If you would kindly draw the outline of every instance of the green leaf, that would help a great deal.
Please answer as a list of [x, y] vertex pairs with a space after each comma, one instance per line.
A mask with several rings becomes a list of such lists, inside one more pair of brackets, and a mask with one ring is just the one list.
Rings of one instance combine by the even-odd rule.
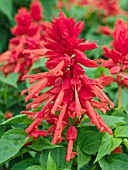
[[77, 158], [78, 166], [78, 170], [90, 161], [91, 157], [92, 156], [88, 155], [81, 151], [81, 150], [78, 145], [77, 150]]
[[40, 151], [42, 150], [56, 148], [61, 146], [52, 144], [46, 139], [42, 137], [39, 137], [37, 140], [33, 141], [31, 148], [35, 150]]
[[24, 144], [24, 141], [26, 137], [27, 136], [25, 131], [21, 129], [17, 129], [19, 128], [15, 129], [12, 129], [3, 134], [2, 138], [0, 140], [0, 164], [4, 163], [6, 161], [17, 154], [21, 148]]
[[42, 58], [37, 61], [35, 62], [34, 63], [30, 69], [31, 70], [41, 67], [44, 67], [45, 69], [45, 62], [48, 60], [46, 58]]
[[17, 84], [18, 78], [19, 77], [18, 73], [13, 73], [9, 74], [6, 78], [2, 72], [0, 72], [0, 81], [2, 81], [2, 82], [7, 84], [10, 85], [15, 86], [13, 87], [17, 88]]
[[12, 5], [12, 0], [0, 0], [0, 11], [5, 15], [6, 15], [9, 20], [12, 21], [12, 10], [13, 12]]
[[99, 161], [100, 166], [102, 169], [103, 170], [127, 170], [128, 168], [128, 156], [126, 154], [122, 153], [123, 154], [113, 154], [107, 157], [107, 158], [108, 159], [104, 158]]
[[28, 160], [24, 160], [17, 163], [10, 169], [12, 170], [24, 170], [30, 166], [33, 166], [35, 163], [35, 159], [26, 159]]
[[98, 150], [100, 144], [102, 140], [103, 133], [99, 132], [95, 127], [84, 127], [80, 128], [78, 135], [77, 142], [81, 150], [85, 152], [87, 154], [95, 154]]
[[26, 116], [27, 115], [20, 114], [22, 115], [16, 115], [16, 116], [9, 119], [1, 123], [0, 125], [11, 124], [17, 123], [21, 123], [25, 120]]
[[107, 133], [103, 136], [102, 141], [102, 142], [99, 148], [97, 156], [95, 162], [99, 161], [102, 157], [108, 154], [121, 144], [122, 140], [123, 139], [115, 138]]
[[115, 128], [120, 125], [124, 125], [125, 123], [124, 119], [126, 118], [122, 117], [114, 116], [105, 115], [101, 115], [101, 116], [107, 125], [108, 126], [112, 129]]
[[[37, 165], [35, 165], [33, 166], [29, 167], [25, 170], [46, 170], [42, 167]], [[22, 170], [23, 170], [23, 169], [22, 168]], [[51, 170], [52, 170], [52, 169], [51, 168]]]
[[0, 52], [2, 52], [4, 48], [5, 44], [6, 45], [8, 38], [8, 33], [4, 28], [0, 27], [0, 41], [1, 39], [0, 44]]
[[128, 126], [120, 126], [116, 128], [114, 132], [115, 137], [128, 137]]
[[66, 170], [70, 169], [69, 170], [71, 169], [72, 161], [71, 161], [67, 163], [65, 160], [66, 153], [66, 149], [63, 147], [59, 148], [57, 148], [49, 150], [45, 150], [44, 153], [43, 151], [40, 157], [40, 162], [42, 166], [46, 169], [47, 169], [47, 163], [49, 152], [50, 152], [52, 158], [56, 165], [56, 169], [59, 170], [66, 169], [64, 170], [68, 169]]
[[56, 165], [52, 158], [50, 153], [49, 152], [47, 163], [47, 170], [52, 170], [50, 169], [55, 170], [56, 170]]

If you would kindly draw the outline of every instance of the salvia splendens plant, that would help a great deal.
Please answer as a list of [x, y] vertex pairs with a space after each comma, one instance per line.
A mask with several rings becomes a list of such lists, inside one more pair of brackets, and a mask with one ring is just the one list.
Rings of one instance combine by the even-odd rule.
[[[67, 18], [61, 11], [58, 18], [53, 18], [52, 23], [47, 29], [45, 33], [45, 41], [43, 49], [32, 50], [30, 51], [33, 56], [37, 55], [41, 56], [45, 49], [46, 52], [44, 57], [48, 59], [46, 63], [46, 67], [49, 71], [33, 75], [24, 75], [23, 78], [24, 80], [28, 78], [30, 79], [30, 84], [35, 83], [27, 89], [22, 91], [22, 95], [26, 93], [25, 102], [27, 102], [31, 99], [33, 99], [32, 103], [27, 104], [26, 109], [35, 109], [42, 105], [40, 112], [34, 111], [22, 111], [22, 114], [28, 114], [28, 118], [35, 119], [32, 123], [26, 130], [28, 137], [33, 136], [34, 140], [39, 136], [45, 136], [52, 135], [52, 143], [55, 144], [60, 142], [65, 139], [64, 130], [67, 131], [66, 135], [66, 139], [68, 143], [66, 159], [67, 162], [74, 157], [76, 153], [73, 150], [73, 144], [77, 137], [77, 130], [76, 126], [81, 122], [85, 114], [90, 118], [90, 123], [94, 124], [101, 132], [107, 132], [112, 135], [112, 130], [107, 126], [99, 115], [96, 111], [95, 108], [99, 110], [104, 113], [110, 109], [109, 104], [112, 109], [114, 106], [110, 99], [106, 96], [102, 90], [102, 86], [86, 76], [82, 65], [88, 67], [98, 67], [92, 60], [88, 59], [84, 51], [93, 49], [97, 48], [96, 42], [89, 42], [86, 40], [85, 42], [83, 38], [77, 38], [80, 34], [84, 27], [84, 22], [80, 21], [76, 24], [73, 18]], [[51, 126], [47, 129], [43, 130], [39, 130], [38, 126], [40, 125], [42, 121], [48, 122]], [[95, 100], [94, 98], [98, 98], [100, 100]], [[49, 88], [48, 90], [45, 88]]]

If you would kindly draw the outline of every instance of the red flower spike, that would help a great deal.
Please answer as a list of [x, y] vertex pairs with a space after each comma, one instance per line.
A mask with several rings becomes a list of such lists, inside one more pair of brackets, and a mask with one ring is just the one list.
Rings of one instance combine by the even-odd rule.
[[38, 0], [34, 0], [31, 5], [31, 14], [32, 18], [36, 21], [38, 21], [42, 19], [42, 14], [43, 10], [41, 4]]
[[[75, 118], [75, 123], [77, 124], [81, 122], [85, 114], [89, 117], [92, 124], [96, 125], [98, 129], [102, 132], [107, 132], [112, 135], [112, 132], [110, 128], [106, 126], [104, 122], [97, 113], [94, 109], [95, 107], [104, 113], [109, 110], [108, 103], [113, 109], [114, 105], [102, 91], [102, 86], [95, 81], [87, 77], [84, 72], [83, 65], [87, 67], [97, 67], [97, 64], [91, 60], [90, 61], [84, 53], [84, 51], [93, 49], [98, 47], [94, 42], [83, 41], [85, 40], [78, 37], [79, 36], [84, 26], [83, 21], [76, 24], [73, 18], [67, 18], [61, 10], [59, 18], [54, 18], [51, 24], [45, 32], [45, 42], [42, 43], [45, 48], [46, 52], [44, 54], [44, 50], [40, 49], [34, 50], [27, 50], [24, 52], [31, 52], [31, 55], [40, 56], [43, 52], [43, 55], [47, 58], [46, 67], [48, 70], [48, 72], [31, 75], [24, 75], [23, 80], [28, 78], [30, 83], [30, 84], [34, 84], [26, 90], [21, 91], [23, 95], [27, 93], [25, 101], [33, 100], [31, 103], [27, 104], [26, 109], [37, 108], [43, 104], [41, 111], [36, 113], [23, 112], [31, 116], [35, 120], [27, 129], [28, 135], [32, 134], [34, 135], [38, 131], [38, 127], [41, 121], [45, 121], [52, 126], [47, 130], [53, 137], [52, 143], [55, 144], [60, 142], [65, 139], [63, 137], [63, 132], [66, 126], [72, 125], [71, 119]], [[73, 151], [72, 153], [73, 143], [77, 136], [77, 131], [75, 127], [71, 126], [67, 132], [68, 147], [67, 152], [66, 161], [70, 161], [77, 154]], [[92, 99], [95, 97], [99, 98], [99, 102]], [[49, 90], [46, 90], [43, 94], [42, 90], [43, 92], [48, 86]]]
[[[42, 10], [40, 2], [36, 0], [34, 0], [31, 5], [31, 9], [30, 11], [25, 8], [20, 8], [18, 11], [18, 13], [15, 18], [16, 24], [16, 26], [15, 27], [11, 29], [12, 35], [13, 33], [15, 37], [11, 39], [10, 38], [9, 46], [9, 50], [0, 55], [0, 63], [5, 62], [5, 63], [0, 69], [2, 71], [6, 74], [4, 75], [8, 75], [9, 73], [16, 72], [20, 73], [20, 75], [19, 79], [21, 79], [23, 75], [27, 73], [34, 62], [38, 60], [39, 58], [43, 56], [43, 52], [41, 56], [35, 57], [37, 56], [31, 57], [33, 56], [28, 53], [23, 53], [23, 52], [25, 49], [29, 51], [29, 50], [38, 49], [42, 47], [41, 43], [43, 42], [41, 41], [45, 41], [45, 38], [43, 36], [44, 33], [48, 24], [48, 21], [47, 23], [43, 21], [38, 21], [42, 19]], [[44, 50], [46, 53], [45, 49]]]
[[[114, 81], [125, 86], [126, 88], [128, 85], [126, 80], [125, 82], [125, 77], [122, 76], [122, 73], [126, 74], [128, 67], [128, 46], [127, 48], [128, 40], [128, 27], [127, 23], [125, 23], [122, 19], [118, 19], [115, 24], [113, 34], [113, 49], [110, 49], [106, 47], [103, 47], [104, 52], [104, 56], [110, 59], [108, 60], [103, 60], [101, 61], [101, 65], [107, 68], [109, 68], [111, 74], [111, 79], [109, 75], [109, 80], [107, 76], [103, 76], [100, 78], [96, 80], [98, 81], [102, 82], [100, 83], [105, 85], [102, 86], [105, 86], [109, 84]], [[108, 81], [108, 82], [105, 83], [105, 80], [107, 77]], [[116, 77], [115, 79], [112, 75], [116, 75]], [[118, 76], [119, 75], [120, 75], [120, 79], [117, 78]], [[126, 83], [123, 83], [124, 82]]]
[[76, 152], [72, 152], [73, 147], [73, 143], [76, 139], [77, 135], [77, 130], [74, 126], [70, 126], [67, 132], [66, 137], [66, 138], [68, 142], [68, 146], [67, 151], [66, 160], [68, 163], [71, 159], [75, 158], [74, 157], [77, 153]]

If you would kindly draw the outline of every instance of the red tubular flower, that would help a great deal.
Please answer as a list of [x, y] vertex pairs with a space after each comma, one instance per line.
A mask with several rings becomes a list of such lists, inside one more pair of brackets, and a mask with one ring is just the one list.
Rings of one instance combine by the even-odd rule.
[[[104, 56], [108, 58], [109, 58], [109, 60], [105, 60], [101, 62], [101, 65], [107, 68], [109, 68], [110, 72], [112, 75], [116, 75], [116, 79], [111, 76], [103, 76], [100, 78], [96, 80], [102, 83], [101, 84], [105, 86], [109, 84], [114, 81], [115, 81], [119, 84], [121, 84], [127, 87], [128, 87], [128, 83], [127, 80], [128, 76], [126, 76], [128, 68], [128, 27], [127, 23], [125, 23], [122, 19], [118, 19], [115, 24], [114, 30], [113, 33], [113, 49], [110, 49], [106, 47], [103, 47], [104, 52]], [[126, 78], [126, 82], [125, 80]]]
[[[0, 69], [1, 70], [7, 75], [10, 73], [15, 71], [16, 72], [20, 73], [20, 78], [29, 71], [29, 69], [32, 65], [32, 63], [39, 59], [39, 55], [38, 57], [34, 57], [34, 60], [32, 57], [29, 53], [23, 53], [23, 52], [25, 49], [30, 50], [37, 49], [41, 48], [41, 42], [45, 40], [43, 36], [45, 30], [48, 24], [43, 21], [38, 21], [42, 19], [42, 8], [40, 2], [34, 0], [31, 5], [31, 10], [29, 11], [25, 8], [20, 8], [15, 18], [16, 24], [16, 26], [15, 27], [11, 29], [12, 34], [16, 35], [15, 36], [15, 37], [10, 39], [9, 46], [9, 50], [0, 55], [0, 63], [5, 62], [5, 63]], [[35, 18], [33, 17], [34, 15], [35, 17]], [[36, 12], [36, 16], [35, 14]]]
[[[112, 132], [110, 128], [106, 126], [104, 122], [97, 113], [94, 109], [93, 106], [98, 109], [105, 113], [109, 108], [108, 103], [112, 109], [114, 106], [107, 96], [103, 93], [102, 88], [96, 81], [91, 79], [84, 75], [84, 70], [81, 65], [88, 67], [97, 67], [94, 61], [88, 59], [84, 52], [84, 51], [93, 49], [97, 47], [96, 43], [92, 42], [84, 41], [84, 39], [79, 39], [78, 37], [84, 27], [84, 23], [81, 21], [76, 24], [73, 18], [67, 18], [62, 11], [60, 14], [58, 18], [53, 18], [52, 24], [48, 27], [45, 33], [45, 41], [44, 45], [46, 49], [45, 57], [48, 59], [46, 63], [46, 67], [48, 70], [48, 72], [31, 75], [27, 75], [23, 76], [23, 79], [29, 78], [30, 84], [34, 83], [31, 87], [27, 89], [22, 91], [22, 95], [28, 93], [25, 99], [26, 102], [33, 98], [33, 100], [31, 103], [27, 104], [26, 109], [34, 108], [34, 109], [38, 108], [42, 104], [44, 104], [40, 112], [34, 113], [25, 111], [21, 113], [26, 113], [34, 119], [33, 123], [27, 128], [28, 135], [33, 134], [37, 132], [39, 124], [44, 120], [52, 125], [48, 131], [53, 135], [52, 143], [55, 144], [60, 142], [64, 139], [63, 136], [63, 132], [66, 126], [68, 126], [72, 124], [71, 118], [76, 119], [76, 123], [81, 121], [85, 114], [90, 118], [92, 124], [96, 125], [99, 130], [103, 132], [107, 132], [112, 135]], [[67, 139], [69, 142], [66, 160], [69, 161], [76, 155], [72, 152], [73, 142], [76, 138], [76, 128], [71, 126], [67, 133]], [[37, 50], [30, 50], [33, 56], [42, 55], [42, 49]], [[47, 87], [49, 87], [49, 90], [46, 90], [43, 94], [42, 91]], [[99, 98], [99, 102], [95, 101], [93, 97]]]
[[72, 159], [74, 158], [77, 153], [76, 152], [72, 152], [73, 148], [73, 144], [77, 137], [77, 130], [74, 126], [70, 126], [68, 130], [67, 131], [66, 140], [67, 138], [68, 144], [67, 150], [66, 161], [68, 162]]

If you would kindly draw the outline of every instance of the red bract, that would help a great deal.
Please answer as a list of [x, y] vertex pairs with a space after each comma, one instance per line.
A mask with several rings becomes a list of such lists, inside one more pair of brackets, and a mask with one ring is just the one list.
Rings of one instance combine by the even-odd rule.
[[103, 86], [109, 85], [110, 84], [114, 81], [118, 82], [117, 83], [125, 86], [128, 87], [128, 72], [127, 74], [128, 66], [128, 24], [126, 23], [121, 19], [120, 19], [116, 21], [113, 34], [113, 49], [107, 48], [108, 47], [103, 47], [104, 52], [104, 56], [108, 58], [110, 60], [103, 60], [101, 65], [107, 68], [109, 68], [110, 72], [112, 75], [116, 75], [116, 78], [114, 78], [111, 76], [103, 76], [97, 80], [100, 81]]
[[[84, 23], [81, 21], [76, 24], [73, 18], [67, 18], [62, 11], [58, 18], [53, 18], [51, 26], [45, 31], [46, 41], [44, 45], [47, 50], [45, 57], [48, 59], [46, 63], [46, 67], [48, 70], [48, 72], [41, 73], [33, 75], [27, 75], [23, 76], [23, 79], [29, 78], [31, 84], [34, 83], [31, 87], [27, 89], [22, 91], [22, 95], [28, 93], [25, 99], [26, 102], [32, 99], [34, 100], [25, 107], [28, 109], [32, 108], [33, 109], [38, 108], [41, 104], [45, 103], [40, 112], [32, 112], [24, 111], [29, 117], [33, 117], [35, 119], [31, 125], [27, 129], [28, 135], [31, 136], [36, 133], [36, 137], [40, 136], [40, 132], [38, 135], [38, 127], [43, 120], [53, 125], [47, 130], [48, 135], [50, 134], [53, 136], [52, 143], [56, 144], [60, 142], [64, 139], [63, 132], [66, 126], [70, 126], [72, 123], [71, 118], [75, 124], [80, 123], [85, 113], [90, 119], [92, 124], [96, 125], [99, 130], [103, 132], [107, 132], [110, 134], [112, 134], [111, 128], [107, 127], [102, 119], [94, 109], [95, 107], [105, 113], [109, 109], [108, 104], [113, 108], [114, 106], [107, 96], [103, 93], [101, 85], [98, 84], [93, 80], [84, 75], [84, 70], [81, 65], [88, 67], [97, 67], [97, 65], [84, 54], [84, 51], [94, 49], [98, 46], [93, 42], [89, 42], [79, 38], [78, 37], [84, 27]], [[69, 143], [66, 160], [69, 161], [74, 157], [74, 154], [72, 153], [73, 141], [76, 137], [76, 131], [74, 134], [74, 126], [67, 131], [67, 139]], [[42, 49], [38, 50], [32, 50], [31, 53], [37, 56], [42, 54]], [[71, 130], [75, 136], [69, 140], [69, 135]], [[99, 98], [99, 102], [93, 99], [95, 97]], [[46, 87], [50, 89], [43, 93]]]
[[[48, 24], [48, 23], [43, 21], [39, 21], [41, 18], [42, 20], [42, 13], [41, 15], [42, 10], [40, 2], [36, 0], [34, 0], [31, 5], [31, 10], [29, 11], [25, 8], [23, 8], [19, 9], [18, 13], [15, 18], [16, 24], [17, 24], [13, 29], [12, 27], [11, 31], [13, 35], [14, 33], [15, 37], [11, 38], [9, 44], [9, 50], [0, 55], [0, 63], [5, 62], [5, 63], [0, 69], [1, 70], [7, 75], [8, 74], [15, 71], [20, 73], [21, 77], [29, 71], [29, 69], [34, 61], [39, 59], [39, 55], [36, 59], [36, 57], [33, 59], [30, 55], [29, 53], [24, 53], [22, 52], [26, 49], [30, 49], [29, 50], [41, 48], [41, 43], [44, 39], [45, 42], [45, 40], [43, 36], [45, 30]], [[35, 14], [36, 12], [36, 16]], [[35, 15], [35, 19], [34, 17]]]

